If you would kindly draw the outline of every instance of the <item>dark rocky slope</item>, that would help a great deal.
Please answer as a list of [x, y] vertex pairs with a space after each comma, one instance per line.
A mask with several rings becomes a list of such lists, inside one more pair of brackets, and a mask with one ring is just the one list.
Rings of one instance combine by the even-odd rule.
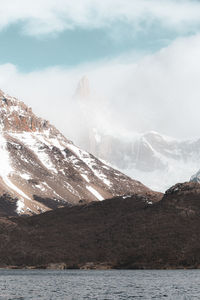
[[99, 202], [95, 202], [80, 206], [67, 207], [47, 212], [43, 214], [30, 217], [24, 217], [0, 218], [0, 266], [13, 265], [21, 267], [26, 266], [46, 267], [55, 264], [69, 268], [95, 267], [130, 268], [200, 268], [200, 185], [196, 183], [186, 183], [177, 185], [168, 190], [161, 201], [153, 203], [151, 197], [138, 196], [120, 197]]

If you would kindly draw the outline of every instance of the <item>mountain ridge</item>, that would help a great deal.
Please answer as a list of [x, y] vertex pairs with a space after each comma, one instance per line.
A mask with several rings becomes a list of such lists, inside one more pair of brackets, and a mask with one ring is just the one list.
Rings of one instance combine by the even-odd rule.
[[[153, 192], [138, 181], [132, 179], [102, 162], [91, 154], [74, 145], [72, 141], [66, 138], [53, 126], [47, 121], [34, 115], [31, 109], [22, 102], [5, 94], [1, 90], [0, 95], [0, 116], [1, 120], [0, 129], [0, 161], [1, 165], [0, 174], [0, 196], [9, 194], [12, 199], [18, 198], [15, 211], [12, 204], [10, 214], [15, 214], [16, 210], [20, 214], [31, 214], [43, 212], [50, 209], [62, 206], [78, 204], [82, 202], [98, 201], [118, 195], [133, 193], [145, 194]], [[6, 200], [8, 203], [9, 199], [6, 195]]]

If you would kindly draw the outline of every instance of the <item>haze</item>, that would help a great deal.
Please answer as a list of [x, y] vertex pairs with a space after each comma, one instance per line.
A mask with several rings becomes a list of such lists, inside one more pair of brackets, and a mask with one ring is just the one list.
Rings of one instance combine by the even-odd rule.
[[[52, 122], [70, 138], [81, 134], [80, 125], [77, 121], [77, 106], [73, 97], [78, 83], [82, 76], [86, 75], [90, 81], [91, 93], [95, 95], [94, 108], [97, 122], [110, 132], [127, 135], [131, 133], [142, 132], [153, 130], [180, 139], [191, 139], [199, 136], [199, 128], [200, 90], [199, 86], [200, 70], [200, 1], [161, 1], [149, 1], [126, 0], [126, 6], [122, 0], [117, 0], [101, 1], [46, 1], [17, 1], [13, 2], [9, 1], [1, 5], [0, 12], [1, 17], [0, 25], [2, 46], [0, 64], [0, 87], [8, 93], [19, 98], [31, 106], [36, 113]], [[14, 44], [12, 38], [15, 34], [17, 38]], [[48, 46], [51, 41], [52, 47]]]

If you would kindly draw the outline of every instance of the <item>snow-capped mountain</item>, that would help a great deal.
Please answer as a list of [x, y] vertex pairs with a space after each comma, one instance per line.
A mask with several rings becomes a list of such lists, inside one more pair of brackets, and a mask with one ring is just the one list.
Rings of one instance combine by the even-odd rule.
[[22, 102], [6, 95], [0, 90], [0, 213], [15, 214], [15, 211], [20, 214], [31, 214], [41, 212], [61, 206], [86, 202], [102, 200], [117, 195], [122, 195], [132, 193], [137, 193], [142, 194], [151, 192], [148, 188], [107, 165], [87, 152], [80, 149], [62, 135], [54, 126], [50, 125], [48, 121], [42, 119], [33, 114], [31, 109]]
[[[81, 111], [80, 116], [80, 120], [82, 117], [82, 123], [85, 123], [84, 129], [79, 135], [79, 140], [75, 139], [78, 145], [109, 163], [113, 166], [129, 176], [136, 178], [151, 188], [155, 190], [163, 192], [171, 186], [178, 182], [187, 182], [200, 164], [200, 139], [194, 140], [178, 140], [164, 135], [154, 131], [144, 133], [128, 132], [117, 130], [110, 130], [109, 126], [104, 119], [105, 115], [105, 105], [99, 110], [100, 100], [90, 92], [88, 80], [84, 77], [80, 82], [77, 89], [77, 96], [76, 100], [79, 105]], [[99, 122], [100, 115], [104, 121], [103, 124]]]
[[81, 144], [82, 147], [108, 162], [126, 174], [141, 181], [154, 190], [164, 191], [177, 182], [183, 182], [188, 181], [200, 163], [200, 140], [192, 141], [180, 141], [169, 138], [155, 132], [150, 132], [142, 134], [134, 135], [130, 138], [118, 137], [101, 133], [94, 129], [93, 130], [93, 134], [90, 132], [88, 143]]

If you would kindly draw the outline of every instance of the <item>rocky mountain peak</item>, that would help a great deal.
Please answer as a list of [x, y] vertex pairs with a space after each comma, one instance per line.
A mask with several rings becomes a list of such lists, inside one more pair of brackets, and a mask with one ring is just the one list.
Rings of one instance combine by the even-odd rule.
[[41, 118], [39, 118], [34, 114], [33, 113], [31, 108], [26, 105], [21, 101], [15, 98], [5, 94], [3, 91], [0, 91], [0, 127], [1, 131], [22, 132], [26, 131], [27, 132], [33, 132], [45, 130], [49, 128], [49, 122]]
[[83, 76], [80, 80], [77, 87], [75, 95], [78, 98], [85, 99], [89, 98], [90, 94], [90, 89], [89, 80], [87, 76]]

